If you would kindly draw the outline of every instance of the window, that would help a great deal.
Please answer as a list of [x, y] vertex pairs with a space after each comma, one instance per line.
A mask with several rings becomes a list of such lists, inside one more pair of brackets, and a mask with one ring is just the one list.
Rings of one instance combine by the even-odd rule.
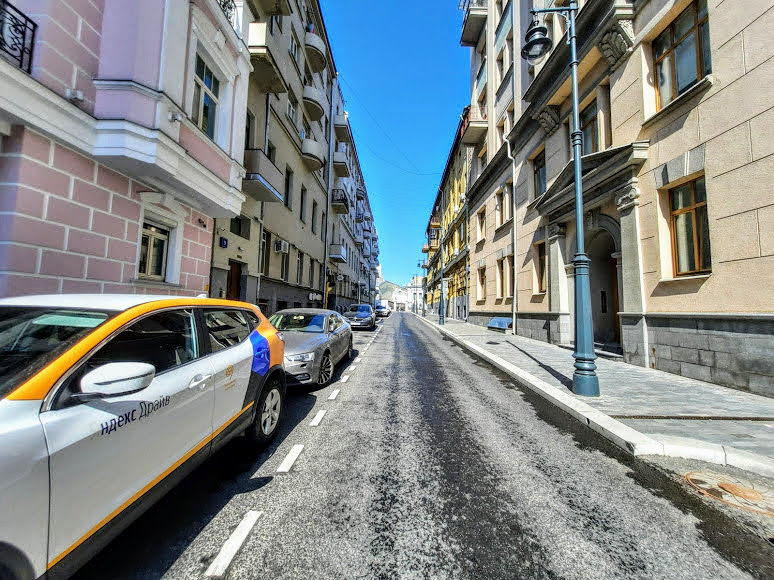
[[204, 315], [211, 352], [217, 352], [240, 343], [247, 338], [250, 333], [250, 327], [242, 312], [237, 310], [205, 310]]
[[154, 314], [139, 320], [113, 338], [91, 357], [85, 367], [86, 372], [102, 364], [118, 362], [141, 362], [153, 365], [159, 374], [195, 359], [199, 356], [193, 312], [189, 310], [174, 310]]
[[284, 200], [283, 199], [284, 204], [288, 209], [292, 209], [292, 199], [293, 177], [293, 171], [288, 167], [286, 167], [285, 179]]
[[496, 226], [498, 227], [504, 224], [506, 220], [505, 217], [505, 203], [504, 199], [505, 195], [503, 190], [501, 190], [496, 193], [495, 197], [496, 207]]
[[485, 266], [478, 269], [477, 280], [477, 300], [482, 301], [486, 299], [486, 270]]
[[711, 256], [705, 184], [705, 179], [702, 177], [673, 189], [669, 191], [670, 217], [674, 271], [675, 276], [703, 273], [711, 271]]
[[306, 206], [307, 190], [302, 184], [300, 192], [300, 219], [302, 222], [306, 222]]
[[546, 292], [547, 282], [546, 246], [545, 242], [540, 242], [535, 245], [536, 259], [535, 270], [537, 285], [537, 292], [542, 293]]
[[201, 57], [197, 54], [196, 58], [192, 118], [193, 122], [212, 139], [214, 140], [215, 136], [216, 114], [219, 95], [219, 81], [214, 75], [212, 71], [205, 63]]
[[287, 116], [292, 121], [294, 126], [296, 126], [298, 122], [298, 102], [296, 98], [293, 93], [289, 91], [288, 93]]
[[477, 213], [477, 241], [479, 242], [485, 240], [486, 230], [486, 218], [485, 209], [483, 209]]
[[243, 216], [237, 216], [239, 217], [232, 218], [230, 222], [230, 232], [236, 235], [246, 239], [250, 239], [250, 228], [251, 222], [250, 218]]
[[318, 204], [316, 200], [313, 200], [312, 205], [311, 226], [311, 230], [313, 234], [317, 234], [317, 224]]
[[276, 165], [276, 147], [270, 142], [268, 142], [266, 154], [270, 161]]
[[496, 295], [498, 299], [505, 297], [506, 287], [506, 273], [505, 258], [504, 258], [497, 261], [497, 275], [496, 282], [497, 286], [496, 291]]
[[712, 72], [711, 61], [707, 4], [706, 0], [693, 1], [677, 18], [653, 43], [653, 55], [657, 80], [656, 84], [657, 110], [661, 109], [692, 86], [701, 78]]
[[262, 250], [263, 254], [262, 271], [262, 275], [267, 276], [269, 275], [270, 260], [271, 254], [271, 235], [269, 231], [264, 230], [262, 237], [262, 243], [263, 245]]
[[313, 135], [311, 129], [311, 127], [305, 115], [303, 117], [303, 129], [300, 135], [301, 139], [307, 138], [312, 139]]
[[318, 289], [323, 290], [324, 276], [324, 264], [321, 263], [319, 266]]
[[288, 282], [289, 272], [289, 252], [281, 253], [281, 279]]
[[599, 151], [597, 123], [597, 108], [596, 101], [593, 102], [580, 113], [580, 123], [583, 140], [582, 155], [585, 155]]
[[304, 254], [300, 250], [297, 253], [297, 263], [296, 280], [297, 284], [302, 285], [303, 281]]
[[314, 284], [315, 266], [315, 261], [314, 259], [310, 259], [309, 266], [309, 276], [308, 280], [309, 280], [308, 286], [312, 288], [314, 288]]
[[327, 217], [325, 212], [322, 212], [321, 217], [321, 237], [324, 242], [326, 240], [327, 222]]
[[546, 178], [545, 151], [543, 150], [534, 158], [532, 163], [533, 167], [533, 188], [534, 197], [536, 198], [544, 193], [547, 187]]
[[169, 230], [148, 222], [143, 223], [138, 273], [139, 277], [146, 278], [163, 280], [165, 278], [169, 239]]
[[296, 63], [298, 62], [299, 42], [294, 32], [291, 31], [289, 48], [289, 52], [293, 58]]

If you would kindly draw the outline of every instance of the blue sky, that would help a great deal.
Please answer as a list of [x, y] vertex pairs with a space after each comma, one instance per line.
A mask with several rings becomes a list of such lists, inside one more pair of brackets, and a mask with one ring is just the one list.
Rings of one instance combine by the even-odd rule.
[[384, 279], [403, 285], [418, 272], [417, 263], [425, 257], [421, 250], [429, 214], [462, 109], [469, 101], [469, 49], [459, 45], [462, 16], [455, 0], [422, 0], [400, 4], [359, 0], [321, 0], [321, 5], [367, 188], [379, 235], [380, 257]]

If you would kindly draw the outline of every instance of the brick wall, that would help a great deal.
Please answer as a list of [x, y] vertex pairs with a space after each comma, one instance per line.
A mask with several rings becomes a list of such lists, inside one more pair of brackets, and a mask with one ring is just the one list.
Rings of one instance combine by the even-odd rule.
[[28, 129], [16, 125], [10, 137], [3, 138], [0, 156], [0, 296], [40, 293], [115, 292], [166, 294], [192, 294], [204, 292], [209, 279], [213, 220], [186, 206], [181, 265], [180, 287], [161, 284], [135, 283], [140, 228], [141, 204], [140, 192], [151, 191], [148, 187]]

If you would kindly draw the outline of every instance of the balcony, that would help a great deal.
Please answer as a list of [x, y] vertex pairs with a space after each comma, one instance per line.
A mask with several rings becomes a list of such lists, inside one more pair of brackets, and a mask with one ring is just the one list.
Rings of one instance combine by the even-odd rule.
[[366, 196], [366, 192], [364, 188], [358, 187], [356, 193], [356, 199], [359, 201], [364, 201]]
[[317, 121], [321, 119], [325, 112], [326, 97], [323, 91], [315, 87], [309, 85], [305, 85], [303, 91], [303, 100], [307, 117], [312, 121]]
[[439, 228], [441, 227], [441, 223], [440, 218], [438, 215], [432, 215], [429, 222], [429, 227], [432, 228]]
[[244, 162], [246, 174], [242, 181], [242, 190], [257, 201], [266, 202], [281, 202], [283, 198], [282, 192], [283, 186], [283, 174], [271, 161], [261, 149], [246, 149], [244, 155]]
[[355, 232], [355, 243], [358, 248], [362, 248], [364, 243], [364, 238], [362, 229], [358, 228]]
[[37, 24], [5, 0], [0, 5], [0, 56], [18, 68], [28, 73], [31, 72], [32, 53], [35, 40], [35, 35]]
[[351, 175], [349, 166], [349, 162], [346, 151], [339, 150], [334, 152], [333, 161], [334, 169], [336, 176], [341, 177], [348, 177]]
[[329, 259], [334, 262], [341, 263], [347, 263], [347, 256], [346, 247], [341, 244], [330, 244], [330, 248]]
[[487, 0], [461, 0], [459, 6], [465, 12], [460, 40], [460, 44], [464, 46], [476, 46], [487, 21]]
[[362, 223], [364, 220], [364, 213], [362, 210], [358, 210], [355, 215], [355, 222], [358, 223]]
[[302, 142], [302, 156], [306, 164], [310, 171], [317, 171], [325, 164], [325, 149], [322, 144], [311, 138], [304, 138]]
[[432, 238], [429, 240], [429, 244], [430, 250], [438, 250], [440, 244], [439, 243], [439, 239], [437, 238]]
[[331, 203], [332, 211], [337, 214], [348, 214], [350, 209], [348, 197], [346, 191], [342, 189], [333, 189], [332, 192]]
[[325, 42], [320, 36], [315, 33], [310, 31], [306, 31], [305, 36], [305, 44], [307, 63], [312, 72], [320, 72], [326, 68], [327, 62], [327, 50]]
[[428, 243], [424, 243], [422, 249], [422, 253], [429, 253], [429, 249], [430, 250]]
[[266, 22], [253, 22], [249, 25], [248, 36], [248, 49], [250, 53], [251, 63], [254, 69], [252, 76], [262, 92], [281, 93], [287, 92], [287, 87], [279, 67], [268, 43], [274, 43]]
[[337, 141], [351, 143], [353, 140], [350, 126], [348, 120], [348, 112], [343, 114], [334, 116], [334, 129]]
[[370, 219], [365, 219], [363, 223], [363, 229], [364, 233], [368, 233], [370, 238], [370, 234], [372, 231], [372, 225]]
[[[464, 144], [473, 145], [480, 142], [488, 130], [487, 116], [485, 107], [474, 104], [468, 110], [463, 127], [461, 140]], [[439, 225], [434, 227], [440, 227], [440, 222]]]
[[371, 250], [368, 244], [365, 244], [362, 251], [362, 254], [364, 258], [370, 258], [371, 256]]
[[290, 15], [292, 12], [289, 0], [254, 0], [255, 4], [257, 4], [266, 15]]

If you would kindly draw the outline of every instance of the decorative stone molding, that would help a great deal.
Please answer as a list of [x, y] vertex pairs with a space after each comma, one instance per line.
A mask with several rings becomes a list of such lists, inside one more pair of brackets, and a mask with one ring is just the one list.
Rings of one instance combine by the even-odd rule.
[[551, 241], [557, 238], [564, 237], [566, 236], [566, 225], [557, 223], [553, 223], [548, 225], [547, 230], [547, 240]]
[[615, 199], [616, 207], [619, 212], [623, 212], [638, 204], [639, 192], [638, 188], [634, 186], [631, 186], [616, 194]]
[[552, 105], [548, 105], [533, 115], [533, 119], [537, 120], [548, 136], [552, 135], [558, 128], [560, 124], [560, 119], [558, 111], [558, 108]]
[[599, 220], [600, 212], [599, 208], [594, 208], [584, 214], [584, 222], [585, 228], [589, 231], [593, 231], [599, 229]]
[[599, 48], [606, 60], [610, 68], [614, 70], [620, 66], [628, 55], [631, 53], [634, 40], [633, 24], [631, 20], [617, 20], [611, 29], [604, 34], [599, 44]]

